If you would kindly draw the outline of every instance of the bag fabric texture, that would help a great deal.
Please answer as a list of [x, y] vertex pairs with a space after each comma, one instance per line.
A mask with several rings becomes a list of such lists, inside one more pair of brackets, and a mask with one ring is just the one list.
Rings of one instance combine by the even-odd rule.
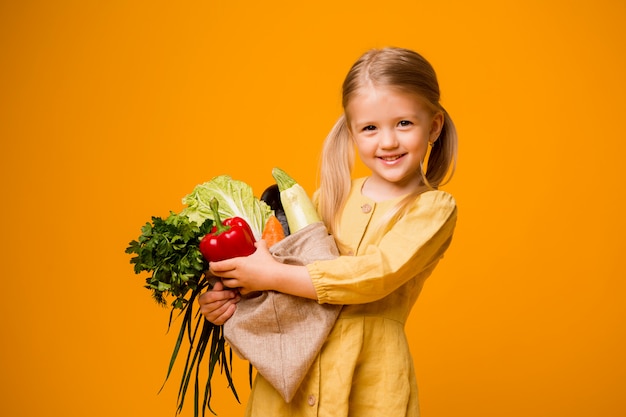
[[[341, 310], [341, 305], [320, 304], [316, 301], [273, 291], [267, 291], [244, 297], [238, 304], [234, 314], [224, 325], [224, 337], [238, 356], [250, 362], [257, 370], [281, 395], [286, 402], [290, 402], [322, 347]], [[335, 241], [322, 223], [318, 222], [310, 225], [292, 235], [288, 236], [271, 247], [270, 251], [275, 258], [282, 263], [296, 265], [305, 265], [318, 260], [329, 260], [339, 256]]]

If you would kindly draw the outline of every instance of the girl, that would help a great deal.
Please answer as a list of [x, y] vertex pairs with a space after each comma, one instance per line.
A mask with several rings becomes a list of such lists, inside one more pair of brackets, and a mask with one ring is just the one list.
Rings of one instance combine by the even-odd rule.
[[[342, 256], [334, 260], [320, 261], [304, 266], [285, 265], [274, 260], [263, 241], [257, 242], [257, 252], [246, 258], [237, 258], [210, 264], [210, 272], [221, 278], [226, 287], [237, 288], [241, 294], [257, 291], [272, 290], [344, 306], [323, 348], [292, 401], [288, 403], [258, 374], [245, 412], [247, 416], [395, 416], [419, 416], [415, 373], [404, 330], [404, 324], [426, 278], [430, 275], [450, 243], [456, 221], [456, 205], [452, 196], [437, 189], [453, 172], [456, 159], [457, 140], [453, 122], [439, 103], [440, 94], [435, 71], [425, 59], [413, 51], [397, 48], [368, 51], [353, 65], [343, 84], [343, 114], [326, 139], [322, 153], [321, 184], [315, 199], [322, 219], [337, 242]], [[213, 289], [199, 298], [202, 314], [212, 323], [221, 324], [233, 314], [240, 296], [234, 291], [226, 291], [220, 282]], [[371, 173], [368, 177], [351, 180], [354, 148]]]

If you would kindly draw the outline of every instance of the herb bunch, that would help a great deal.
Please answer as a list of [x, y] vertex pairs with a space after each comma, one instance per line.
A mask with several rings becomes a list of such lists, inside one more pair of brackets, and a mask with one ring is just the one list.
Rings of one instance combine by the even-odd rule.
[[171, 305], [173, 310], [178, 309], [184, 309], [188, 302], [188, 293], [196, 289], [209, 265], [198, 249], [199, 240], [211, 230], [212, 220], [207, 220], [199, 226], [184, 216], [171, 212], [165, 220], [159, 217], [152, 217], [152, 223], [146, 223], [141, 229], [141, 234], [138, 239], [130, 242], [126, 253], [136, 255], [130, 261], [134, 266], [135, 273], [139, 274], [145, 271], [152, 274], [146, 279], [145, 287], [152, 291], [152, 296], [158, 304], [165, 306], [167, 303], [166, 298], [170, 295], [176, 297]]
[[215, 325], [206, 320], [199, 312], [193, 313], [194, 302], [202, 290], [210, 286], [209, 280], [205, 273], [208, 268], [208, 263], [200, 253], [199, 242], [211, 229], [214, 223], [208, 218], [199, 225], [187, 216], [170, 212], [168, 218], [154, 217], [141, 228], [141, 233], [137, 240], [131, 241], [125, 252], [134, 256], [130, 260], [136, 274], [148, 272], [149, 276], [145, 280], [145, 288], [150, 290], [155, 301], [162, 306], [168, 306], [168, 299], [173, 299], [170, 304], [171, 309], [168, 326], [168, 331], [171, 327], [174, 315], [177, 310], [183, 318], [171, 358], [164, 384], [168, 380], [185, 336], [190, 343], [178, 394], [177, 414], [182, 411], [185, 397], [192, 377], [194, 378], [194, 416], [198, 416], [200, 400], [200, 387], [199, 376], [202, 361], [208, 347], [208, 374], [204, 389], [201, 414], [205, 416], [205, 405], [215, 414], [210, 406], [211, 392], [211, 380], [217, 364], [226, 376], [231, 390], [238, 402], [238, 396], [232, 380], [232, 351], [229, 347], [227, 352], [222, 326]]

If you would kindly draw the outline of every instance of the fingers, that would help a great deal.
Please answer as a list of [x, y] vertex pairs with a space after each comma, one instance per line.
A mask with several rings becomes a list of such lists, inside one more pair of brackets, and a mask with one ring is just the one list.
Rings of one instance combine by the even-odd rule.
[[207, 291], [198, 297], [198, 302], [200, 306], [200, 312], [207, 320], [217, 325], [221, 325], [234, 314], [236, 307], [236, 303], [240, 301], [241, 298], [237, 291], [229, 290], [224, 290], [223, 282], [217, 281], [212, 290]]
[[209, 270], [211, 274], [219, 276], [224, 273], [235, 269], [235, 258], [225, 260], [216, 262], [209, 262]]
[[228, 288], [238, 288], [239, 292], [241, 291], [239, 283], [236, 279], [230, 278], [223, 278], [223, 281]]
[[213, 286], [212, 291], [223, 291], [225, 287], [224, 286], [223, 282], [218, 280]]
[[222, 302], [235, 298], [238, 294], [237, 290], [228, 289], [224, 289], [224, 286], [220, 281], [219, 286], [222, 288], [217, 288], [218, 284], [215, 285], [212, 290], [209, 290], [201, 294], [198, 298], [198, 302], [202, 305], [213, 304], [211, 303]]
[[204, 317], [210, 322], [216, 325], [223, 325], [234, 313], [236, 309], [236, 304], [231, 302], [225, 304], [219, 308], [210, 312], [206, 314], [203, 313]]

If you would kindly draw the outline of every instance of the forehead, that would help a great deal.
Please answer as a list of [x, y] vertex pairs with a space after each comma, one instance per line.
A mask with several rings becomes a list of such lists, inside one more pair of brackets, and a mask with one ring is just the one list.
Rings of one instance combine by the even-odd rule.
[[414, 115], [418, 113], [428, 112], [429, 108], [425, 101], [420, 95], [400, 89], [386, 86], [377, 86], [369, 84], [354, 91], [348, 102], [345, 110], [347, 115], [352, 118], [369, 118], [378, 116], [409, 113]]

